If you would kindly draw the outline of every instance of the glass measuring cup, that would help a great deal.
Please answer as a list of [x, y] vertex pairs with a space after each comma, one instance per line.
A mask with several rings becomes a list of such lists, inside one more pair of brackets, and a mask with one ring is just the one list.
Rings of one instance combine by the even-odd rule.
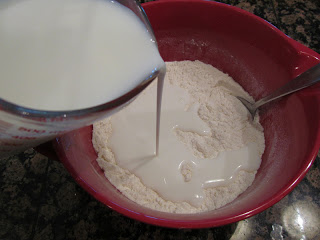
[[[0, 98], [0, 158], [19, 152], [38, 145], [54, 138], [69, 131], [89, 125], [95, 121], [108, 116], [118, 111], [129, 103], [145, 88], [150, 84], [152, 80], [156, 78], [159, 72], [159, 69], [154, 70], [141, 80], [140, 84], [133, 89], [121, 96], [109, 102], [96, 106], [79, 110], [65, 111], [46, 111], [28, 108], [17, 105]], [[150, 35], [150, 38], [156, 43], [152, 29], [143, 9], [137, 1], [133, 0], [118, 0], [118, 2], [131, 10], [138, 16], [145, 26]]]

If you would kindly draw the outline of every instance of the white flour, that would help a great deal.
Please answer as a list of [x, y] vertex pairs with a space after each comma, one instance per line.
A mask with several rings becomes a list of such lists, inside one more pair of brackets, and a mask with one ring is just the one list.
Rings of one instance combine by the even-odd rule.
[[[187, 90], [192, 97], [192, 99], [200, 104], [198, 112], [199, 117], [208, 125], [211, 131], [211, 136], [203, 136], [180, 130], [176, 131], [177, 137], [192, 151], [195, 156], [204, 158], [215, 157], [221, 152], [228, 150], [237, 150], [253, 142], [258, 144], [260, 156], [262, 156], [265, 147], [263, 129], [259, 122], [258, 116], [254, 122], [248, 121], [248, 113], [244, 106], [232, 95], [241, 96], [249, 100], [253, 100], [232, 78], [209, 65], [200, 62], [183, 61], [181, 62], [167, 62], [167, 71], [165, 81], [171, 84]], [[165, 212], [184, 213], [194, 213], [216, 209], [232, 201], [252, 184], [256, 172], [239, 171], [239, 173], [229, 185], [205, 189], [205, 197], [202, 204], [197, 208], [185, 202], [176, 202], [168, 201], [160, 197], [156, 192], [142, 184], [139, 178], [125, 169], [119, 167], [111, 149], [107, 147], [108, 140], [112, 134], [112, 127], [108, 118], [102, 121], [95, 123], [93, 127], [93, 144], [98, 155], [97, 161], [104, 172], [109, 181], [127, 197], [133, 201], [146, 207]], [[188, 182], [192, 176], [192, 170], [187, 165], [182, 167], [181, 172], [184, 176], [185, 181]]]

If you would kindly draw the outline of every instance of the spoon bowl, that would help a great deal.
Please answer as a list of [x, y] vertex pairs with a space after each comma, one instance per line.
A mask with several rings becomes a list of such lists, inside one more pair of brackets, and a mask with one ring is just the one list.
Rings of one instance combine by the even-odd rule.
[[267, 103], [275, 100], [305, 88], [313, 85], [319, 82], [320, 80], [320, 63], [319, 63], [292, 80], [267, 96], [262, 98], [256, 102], [252, 103], [245, 99], [241, 97], [237, 96], [237, 97], [248, 110], [251, 115], [252, 119], [253, 120], [259, 107]]

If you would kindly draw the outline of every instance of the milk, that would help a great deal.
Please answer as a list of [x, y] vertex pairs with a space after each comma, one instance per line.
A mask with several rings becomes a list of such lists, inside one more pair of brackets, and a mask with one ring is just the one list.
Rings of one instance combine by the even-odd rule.
[[164, 64], [160, 56], [155, 42], [139, 18], [129, 9], [116, 2], [107, 0], [20, 0], [15, 1], [1, 1], [0, 6], [0, 84], [0, 97], [5, 100], [26, 107], [41, 110], [58, 111], [82, 109], [102, 104], [115, 99], [133, 89], [154, 72], [159, 70]]
[[[205, 196], [205, 189], [212, 187], [227, 186], [237, 175], [240, 170], [245, 170], [249, 172], [255, 172], [259, 167], [261, 162], [258, 145], [253, 142], [242, 148], [236, 150], [221, 152], [218, 157], [206, 158], [195, 157], [191, 151], [183, 142], [179, 140], [176, 134], [176, 130], [180, 129], [198, 134], [202, 136], [210, 136], [210, 129], [202, 119], [197, 114], [199, 107], [196, 103], [190, 106], [191, 98], [187, 91], [179, 87], [172, 85], [165, 81], [163, 93], [162, 102], [159, 155], [156, 155], [156, 148], [154, 144], [156, 124], [154, 120], [156, 116], [156, 102], [155, 97], [157, 90], [157, 85], [153, 84], [147, 91], [142, 93], [129, 107], [119, 112], [111, 117], [112, 133], [108, 141], [108, 148], [112, 150], [117, 163], [121, 168], [126, 169], [137, 176], [143, 184], [152, 189], [164, 199], [175, 202], [187, 202], [196, 207], [201, 205]], [[185, 179], [182, 173], [185, 167], [193, 173], [191, 179]]]

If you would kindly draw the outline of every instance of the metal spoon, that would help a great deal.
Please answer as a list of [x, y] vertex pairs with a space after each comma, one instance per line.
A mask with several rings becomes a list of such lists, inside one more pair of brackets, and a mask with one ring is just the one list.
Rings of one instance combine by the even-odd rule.
[[253, 120], [255, 116], [257, 109], [261, 106], [267, 103], [292, 93], [310, 86], [319, 82], [320, 82], [320, 63], [301, 74], [297, 77], [290, 81], [286, 84], [276, 90], [272, 93], [265, 97], [259, 100], [254, 103], [252, 103], [241, 97], [237, 96], [237, 97], [244, 105], [247, 108], [251, 115]]

